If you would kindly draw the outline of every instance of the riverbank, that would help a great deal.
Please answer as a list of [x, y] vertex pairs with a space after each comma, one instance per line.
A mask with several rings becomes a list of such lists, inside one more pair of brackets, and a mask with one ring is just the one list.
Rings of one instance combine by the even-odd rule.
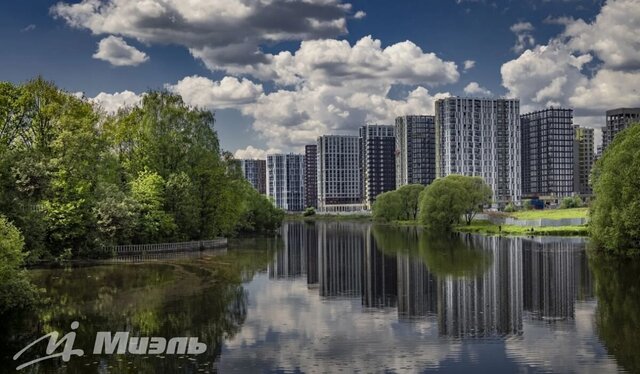
[[587, 225], [579, 226], [568, 226], [546, 227], [527, 227], [512, 225], [496, 225], [489, 221], [481, 220], [473, 221], [470, 225], [462, 224], [455, 226], [455, 231], [466, 233], [477, 233], [491, 235], [527, 236], [588, 236], [589, 233]]
[[289, 213], [285, 215], [285, 220], [294, 221], [346, 221], [369, 222], [375, 221], [372, 215], [358, 214], [348, 214], [342, 215], [326, 214], [317, 214], [309, 216], [305, 216], [300, 213]]

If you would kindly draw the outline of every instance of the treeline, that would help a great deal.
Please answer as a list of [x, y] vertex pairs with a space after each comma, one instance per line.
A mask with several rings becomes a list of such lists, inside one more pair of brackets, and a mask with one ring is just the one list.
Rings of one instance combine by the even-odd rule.
[[92, 255], [102, 245], [147, 243], [204, 239], [241, 232], [269, 232], [278, 228], [285, 214], [256, 191], [242, 177], [239, 165], [230, 154], [222, 152], [214, 126], [214, 115], [210, 111], [187, 107], [179, 96], [165, 92], [146, 92], [140, 106], [122, 110], [113, 115], [105, 113], [87, 101], [59, 89], [52, 83], [38, 78], [22, 85], [0, 82], [0, 212], [23, 233], [30, 260]]
[[458, 175], [450, 175], [446, 177], [437, 179], [427, 187], [418, 184], [403, 186], [396, 190], [380, 194], [373, 205], [373, 216], [378, 219], [390, 222], [395, 221], [418, 221], [426, 227], [435, 231], [450, 231], [463, 218], [466, 224], [470, 224], [477, 214], [482, 212], [484, 207], [492, 203], [492, 190], [481, 177], [474, 177]]

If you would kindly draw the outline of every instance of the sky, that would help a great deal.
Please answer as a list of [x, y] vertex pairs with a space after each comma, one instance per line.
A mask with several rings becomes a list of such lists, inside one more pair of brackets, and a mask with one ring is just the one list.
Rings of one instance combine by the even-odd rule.
[[434, 114], [434, 101], [447, 95], [520, 98], [522, 113], [552, 106], [574, 108], [574, 123], [598, 129], [604, 125], [606, 109], [640, 106], [640, 0], [626, 0], [326, 0], [3, 0], [0, 4], [0, 46], [5, 52], [0, 60], [0, 80], [20, 83], [39, 75], [72, 93], [82, 92], [87, 99], [109, 112], [139, 103], [145, 91], [162, 88], [181, 95], [187, 104], [216, 112], [216, 129], [223, 147], [240, 158], [263, 158], [267, 152], [299, 152], [322, 134], [355, 134], [363, 124], [392, 124], [395, 116], [411, 114]]

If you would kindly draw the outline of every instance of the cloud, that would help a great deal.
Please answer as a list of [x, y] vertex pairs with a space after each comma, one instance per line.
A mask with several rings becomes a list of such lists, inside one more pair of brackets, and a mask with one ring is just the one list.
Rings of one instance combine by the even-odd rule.
[[272, 57], [268, 64], [260, 64], [258, 68], [242, 71], [266, 80], [273, 80], [281, 85], [322, 84], [334, 86], [359, 85], [357, 86], [392, 82], [413, 85], [421, 84], [434, 85], [457, 82], [459, 75], [455, 62], [444, 61], [433, 53], [426, 53], [411, 41], [400, 42], [383, 48], [380, 40], [367, 36], [359, 40], [353, 46], [346, 40], [327, 39], [306, 41], [302, 42], [299, 49], [293, 53], [286, 51]]
[[127, 44], [123, 38], [114, 36], [110, 36], [101, 40], [98, 44], [98, 49], [92, 57], [98, 59], [106, 61], [115, 66], [136, 66], [147, 61], [149, 58], [145, 53], [138, 50], [134, 47]]
[[354, 14], [353, 18], [358, 19], [362, 19], [366, 17], [366, 12], [362, 11], [358, 11]]
[[244, 149], [237, 149], [233, 156], [237, 159], [258, 159], [265, 160], [268, 154], [282, 153], [279, 149], [274, 149], [272, 148], [267, 150], [253, 147], [254, 146], [248, 146]]
[[[268, 147], [287, 150], [300, 150], [303, 145], [314, 141], [320, 135], [335, 132], [357, 132], [358, 127], [368, 122], [392, 123], [395, 116], [407, 114], [433, 114], [434, 98], [446, 96], [446, 92], [432, 94], [427, 87], [456, 82], [460, 77], [455, 63], [442, 60], [433, 53], [427, 53], [410, 41], [394, 44], [383, 48], [380, 41], [367, 36], [352, 45], [347, 41], [328, 39], [302, 42], [297, 51], [279, 53], [273, 57], [271, 62], [251, 68], [251, 74], [264, 81], [272, 81], [277, 84], [275, 89], [267, 93], [261, 87], [247, 79], [227, 77], [218, 82], [202, 77], [190, 77], [167, 87], [172, 91], [180, 93], [188, 104], [212, 109], [237, 107], [245, 115], [253, 118], [253, 128], [266, 140]], [[388, 93], [395, 84], [409, 87], [408, 92], [402, 98], [390, 99]]]
[[527, 22], [520, 22], [511, 26], [510, 29], [516, 36], [516, 42], [513, 48], [513, 52], [520, 53], [529, 47], [535, 45], [535, 39], [532, 34], [535, 28], [531, 23]]
[[247, 79], [238, 79], [234, 77], [224, 77], [220, 82], [215, 82], [209, 79], [198, 76], [191, 76], [184, 78], [175, 84], [164, 86], [170, 91], [181, 95], [186, 103], [193, 106], [213, 109], [238, 108], [246, 104], [255, 102], [263, 93], [263, 88], [261, 84], [256, 84]]
[[463, 71], [466, 72], [474, 68], [476, 64], [476, 61], [472, 60], [465, 60], [463, 66]]
[[564, 38], [568, 39], [567, 43], [570, 48], [584, 53], [589, 52], [595, 53], [599, 59], [603, 61], [606, 68], [618, 70], [640, 70], [640, 39], [638, 35], [640, 28], [640, 2], [636, 0], [609, 0], [602, 8], [595, 21], [588, 23], [581, 19], [575, 20], [566, 19], [566, 28], [563, 34]]
[[89, 99], [90, 102], [98, 106], [108, 113], [112, 114], [117, 112], [118, 110], [139, 105], [141, 103], [143, 95], [138, 95], [130, 91], [127, 90], [111, 94], [102, 92], [93, 98]]
[[480, 86], [477, 82], [471, 82], [464, 88], [464, 92], [469, 95], [476, 96], [481, 96], [488, 97], [492, 95], [492, 92], [489, 90]]
[[88, 29], [95, 35], [116, 35], [134, 39], [147, 44], [171, 44], [183, 46], [194, 56], [200, 59], [212, 70], [223, 70], [228, 72], [268, 61], [268, 56], [263, 53], [261, 46], [281, 42], [333, 37], [347, 33], [346, 18], [351, 11], [351, 6], [338, 0], [314, 0], [300, 1], [278, 0], [189, 0], [83, 0], [77, 3], [60, 2], [50, 8], [51, 14], [74, 28]]
[[501, 67], [502, 83], [508, 91], [508, 96], [521, 98], [522, 112], [541, 109], [550, 106], [561, 106], [574, 108], [575, 122], [590, 127], [600, 127], [604, 125], [604, 111], [615, 108], [640, 105], [640, 51], [640, 42], [632, 37], [640, 33], [640, 2], [625, 0], [609, 0], [592, 23], [564, 18], [561, 24], [565, 25], [565, 30], [546, 44], [525, 51], [515, 59], [507, 62]]
[[36, 29], [36, 25], [34, 24], [30, 24], [20, 30], [22, 32], [27, 32], [32, 31]]

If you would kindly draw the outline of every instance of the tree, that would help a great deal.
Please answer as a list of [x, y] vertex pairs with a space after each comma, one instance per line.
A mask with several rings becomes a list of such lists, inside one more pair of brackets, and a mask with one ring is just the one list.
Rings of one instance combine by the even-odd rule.
[[137, 234], [137, 241], [141, 243], [149, 243], [156, 242], [163, 239], [171, 239], [176, 229], [176, 225], [172, 217], [164, 211], [165, 195], [165, 181], [158, 173], [145, 171], [140, 173], [138, 177], [131, 184], [131, 193], [133, 198], [140, 208], [140, 214], [136, 230]]
[[372, 208], [372, 211], [374, 218], [381, 219], [389, 222], [402, 219], [403, 203], [399, 194], [395, 191], [389, 191], [381, 194], [377, 196]]
[[597, 162], [592, 174], [595, 198], [592, 202], [590, 212], [590, 228], [592, 240], [598, 248], [612, 253], [632, 255], [640, 254], [640, 151], [640, 126], [634, 125], [616, 135], [615, 139], [609, 146], [601, 159]]
[[420, 221], [430, 229], [437, 230], [450, 231], [454, 225], [458, 223], [461, 217], [464, 216], [466, 223], [469, 225], [477, 213], [482, 211], [484, 206], [490, 203], [492, 194], [489, 186], [479, 177], [472, 177], [457, 175], [451, 175], [444, 178], [437, 179], [423, 191], [420, 201]]
[[425, 186], [418, 184], [413, 184], [400, 187], [397, 192], [400, 196], [400, 198], [402, 205], [401, 211], [402, 217], [401, 219], [416, 220], [418, 215], [419, 209], [419, 203], [420, 195], [425, 188]]
[[0, 316], [11, 310], [17, 309], [25, 307], [34, 301], [36, 294], [36, 290], [30, 283], [26, 273], [21, 269], [26, 254], [23, 252], [24, 240], [22, 235], [17, 228], [4, 217], [0, 215]]

